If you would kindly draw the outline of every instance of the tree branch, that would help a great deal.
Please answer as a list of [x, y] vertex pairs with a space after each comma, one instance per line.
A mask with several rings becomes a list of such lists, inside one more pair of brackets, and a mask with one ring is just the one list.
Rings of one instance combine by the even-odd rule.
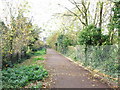
[[77, 14], [73, 12], [66, 7], [64, 8], [66, 9], [77, 17], [82, 24], [86, 26], [86, 25]]
[[[83, 13], [75, 1], [73, 0], [73, 2], [72, 2], [69, 0], [71, 3], [76, 6], [76, 7], [78, 10], [82, 15], [84, 17], [84, 15]], [[74, 3], [73, 2], [74, 2]]]

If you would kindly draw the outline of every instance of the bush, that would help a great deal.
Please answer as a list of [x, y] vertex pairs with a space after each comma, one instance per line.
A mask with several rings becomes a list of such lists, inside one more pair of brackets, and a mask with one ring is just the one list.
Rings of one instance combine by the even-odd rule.
[[101, 28], [97, 28], [96, 26], [91, 24], [91, 25], [86, 26], [79, 34], [78, 37], [78, 41], [80, 45], [100, 45], [100, 43], [105, 44], [103, 45], [108, 45], [109, 43], [109, 36], [108, 35], [104, 35], [99, 33], [100, 29]]

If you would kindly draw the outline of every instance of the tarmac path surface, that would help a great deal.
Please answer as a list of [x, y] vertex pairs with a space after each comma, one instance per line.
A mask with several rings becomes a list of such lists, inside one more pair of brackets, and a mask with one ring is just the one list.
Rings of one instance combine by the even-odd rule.
[[47, 49], [47, 59], [45, 63], [45, 66], [48, 71], [50, 75], [51, 80], [50, 87], [51, 88], [109, 88], [109, 86], [107, 84], [100, 81], [91, 77], [89, 74], [90, 74], [90, 72], [81, 67], [74, 63], [69, 60], [54, 50], [52, 49]]

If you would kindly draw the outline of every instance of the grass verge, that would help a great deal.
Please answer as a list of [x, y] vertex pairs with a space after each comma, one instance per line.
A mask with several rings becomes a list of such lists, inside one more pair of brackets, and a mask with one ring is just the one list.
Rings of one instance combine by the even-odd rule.
[[44, 78], [48, 77], [48, 73], [44, 68], [40, 61], [39, 61], [40, 63], [37, 62], [37, 60], [45, 60], [44, 57], [44, 56], [46, 53], [44, 49], [41, 50], [34, 53], [34, 56], [27, 60], [26, 60], [22, 63], [14, 65], [14, 67], [12, 68], [7, 68], [3, 70], [2, 71], [2, 88], [22, 88], [32, 83], [33, 83], [39, 82], [35, 85], [33, 84], [33, 86], [28, 87], [31, 88], [42, 88], [42, 83], [40, 81], [44, 80]]
[[39, 60], [44, 60], [46, 59], [42, 56], [40, 57], [39, 57], [32, 59], [36, 61]]

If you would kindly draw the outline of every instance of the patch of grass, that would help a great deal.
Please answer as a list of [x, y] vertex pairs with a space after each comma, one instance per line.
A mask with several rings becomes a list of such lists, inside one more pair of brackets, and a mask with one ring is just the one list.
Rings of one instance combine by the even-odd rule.
[[42, 56], [40, 57], [32, 59], [36, 61], [39, 60], [45, 60]]
[[40, 50], [34, 53], [34, 56], [42, 55], [46, 54], [46, 50], [45, 49], [41, 49], [43, 50]]
[[3, 88], [20, 88], [26, 86], [28, 83], [39, 80], [42, 80], [43, 78], [48, 76], [48, 72], [42, 67], [44, 66], [31, 65], [33, 66], [23, 66], [12, 68], [7, 68], [7, 69], [2, 71], [2, 84]]

